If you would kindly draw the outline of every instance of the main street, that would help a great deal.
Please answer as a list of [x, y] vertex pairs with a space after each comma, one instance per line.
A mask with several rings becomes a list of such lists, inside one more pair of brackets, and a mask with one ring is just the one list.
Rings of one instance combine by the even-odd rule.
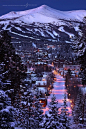
[[[55, 71], [52, 72], [55, 74], [55, 77], [53, 85], [53, 90], [52, 88], [50, 96], [48, 96], [47, 101], [47, 105], [43, 110], [45, 115], [45, 112], [46, 114], [49, 108], [48, 106], [50, 102], [53, 95], [54, 94], [56, 98], [56, 101], [58, 101], [58, 105], [56, 106], [61, 107], [63, 104], [64, 95], [66, 94], [67, 106], [68, 111], [69, 109], [69, 113], [71, 113], [71, 110], [70, 101], [67, 97], [67, 92], [65, 88], [65, 79]], [[60, 109], [59, 110], [60, 112]]]

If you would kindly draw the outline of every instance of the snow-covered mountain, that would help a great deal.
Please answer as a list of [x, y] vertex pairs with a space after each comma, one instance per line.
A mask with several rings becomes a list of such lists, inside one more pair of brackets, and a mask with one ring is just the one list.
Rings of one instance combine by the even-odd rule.
[[38, 41], [42, 40], [57, 42], [58, 41], [69, 43], [71, 42], [71, 38], [78, 34], [79, 27], [77, 27], [81, 24], [83, 24], [83, 19], [86, 15], [86, 10], [68, 11], [61, 11], [53, 9], [45, 5], [43, 5], [37, 8], [24, 11], [14, 12], [13, 11], [0, 17], [0, 29], [3, 30], [9, 30], [9, 32], [14, 39], [16, 39], [16, 42], [19, 42], [20, 38], [25, 40], [34, 40]]
[[37, 8], [24, 11], [17, 12], [13, 12], [13, 11], [7, 14], [0, 17], [0, 19], [8, 19], [19, 18], [17, 19], [26, 23], [30, 23], [35, 22], [45, 23], [58, 22], [58, 19], [71, 20], [81, 21], [84, 19], [82, 18], [86, 16], [86, 10], [70, 11], [59, 11], [51, 8], [45, 5], [43, 5]]

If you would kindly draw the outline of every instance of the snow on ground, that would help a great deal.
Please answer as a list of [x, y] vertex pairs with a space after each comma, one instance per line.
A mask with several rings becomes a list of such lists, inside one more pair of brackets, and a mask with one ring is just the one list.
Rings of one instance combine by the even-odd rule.
[[36, 34], [37, 31], [40, 32], [41, 36], [45, 37], [45, 36], [42, 29], [39, 29], [35, 28], [34, 30]]
[[48, 34], [53, 38], [55, 38], [53, 34], [52, 33], [52, 32], [47, 31]]
[[8, 25], [9, 24], [5, 24], [3, 28], [1, 29], [5, 30], [6, 30], [6, 29]]
[[75, 34], [70, 33], [65, 31], [63, 26], [61, 26], [61, 28], [60, 26], [58, 30], [62, 32], [64, 32], [70, 36], [70, 38], [75, 36], [73, 35]]
[[72, 43], [69, 41], [64, 41], [67, 43]]
[[20, 31], [22, 31], [20, 27], [16, 27], [14, 28]]
[[33, 14], [31, 16], [31, 14], [20, 17], [19, 20], [20, 20], [28, 24], [29, 23], [37, 22], [42, 23], [52, 23], [53, 21], [57, 22], [57, 19], [56, 18], [48, 17], [45, 15], [43, 15], [39, 13], [35, 13]]
[[16, 33], [17, 32], [12, 32], [12, 31], [10, 32], [16, 35], [18, 35], [22, 37], [27, 37], [28, 39], [28, 36]]
[[58, 33], [54, 31], [53, 30], [53, 34], [56, 36], [60, 37]]
[[79, 31], [79, 27], [77, 26], [73, 28], [76, 30], [74, 31]]
[[35, 49], [37, 47], [36, 44], [32, 43], [32, 45]]
[[45, 37], [44, 32], [43, 34], [43, 30], [40, 31], [41, 35], [41, 36]]

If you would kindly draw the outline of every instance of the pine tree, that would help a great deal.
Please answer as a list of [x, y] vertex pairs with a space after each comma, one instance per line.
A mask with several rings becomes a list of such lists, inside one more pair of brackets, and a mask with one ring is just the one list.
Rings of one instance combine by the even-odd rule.
[[0, 90], [0, 128], [3, 129], [14, 129], [15, 125], [14, 118], [14, 109], [11, 105], [11, 100], [8, 96], [8, 94], [7, 96], [3, 90]]
[[49, 110], [48, 114], [45, 115], [44, 126], [46, 129], [62, 129], [62, 125], [59, 121], [58, 107], [57, 106], [58, 102], [56, 102], [56, 98], [54, 94], [51, 99], [51, 101], [49, 105]]
[[82, 126], [85, 125], [86, 127], [86, 107], [85, 109], [86, 105], [86, 99], [85, 101], [86, 96], [84, 93], [84, 96], [81, 90], [80, 90], [77, 96], [77, 97], [73, 111], [73, 117], [74, 123], [79, 124], [77, 125], [82, 124]]
[[79, 34], [80, 35], [76, 37], [73, 42], [74, 42], [73, 45], [72, 49], [73, 48], [76, 52], [76, 57], [77, 55], [76, 60], [76, 61], [79, 62], [79, 63], [81, 66], [80, 70], [81, 69], [80, 73], [80, 77], [82, 78], [82, 84], [85, 85], [86, 85], [86, 17], [83, 18], [84, 23], [79, 26], [79, 32], [78, 32]]
[[[21, 58], [17, 55], [15, 54], [15, 50], [10, 42], [11, 42], [11, 36], [9, 36], [7, 31], [4, 31], [0, 34], [2, 35], [0, 39], [0, 64], [2, 64], [3, 62], [4, 66], [3, 73], [2, 73], [4, 78], [2, 80], [3, 84], [4, 83], [3, 87], [2, 87], [4, 91], [11, 89], [14, 89], [15, 94], [16, 92], [20, 88], [19, 86], [21, 82], [21, 79], [25, 76], [25, 72], [22, 72], [26, 70], [25, 69], [22, 65], [21, 62]], [[7, 83], [8, 85], [7, 81], [10, 81], [10, 83], [8, 86]]]
[[16, 127], [21, 127], [25, 129], [29, 128], [27, 129], [33, 129], [34, 124], [33, 123], [33, 117], [32, 119], [33, 115], [33, 103], [34, 97], [32, 91], [31, 93], [31, 89], [27, 90], [25, 90], [21, 96], [21, 103], [20, 101], [19, 106], [16, 110], [15, 115], [16, 123]]
[[34, 105], [34, 113], [33, 111], [34, 115], [33, 113], [34, 125], [34, 129], [38, 129], [42, 128], [44, 115], [43, 114], [42, 105], [43, 105], [40, 101], [40, 97], [41, 95], [38, 89], [37, 88], [35, 92]]
[[67, 105], [66, 94], [64, 94], [64, 98], [62, 108], [61, 108], [60, 121], [62, 124], [64, 129], [70, 129], [69, 124], [69, 116], [68, 118], [69, 114], [68, 112]]
[[84, 99], [84, 103], [83, 107], [84, 105], [83, 109], [84, 107], [83, 112], [84, 124], [85, 129], [86, 127], [86, 94], [85, 92]]
[[81, 117], [82, 119], [82, 103], [83, 99], [82, 98], [82, 94], [79, 92], [77, 96], [77, 98], [75, 102], [75, 105], [73, 111], [73, 117], [74, 123], [77, 123], [75, 124], [79, 123], [79, 118]]

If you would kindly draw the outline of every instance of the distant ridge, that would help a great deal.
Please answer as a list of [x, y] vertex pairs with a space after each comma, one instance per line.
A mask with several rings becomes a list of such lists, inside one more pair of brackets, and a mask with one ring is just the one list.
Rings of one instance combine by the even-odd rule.
[[70, 20], [80, 21], [82, 22], [84, 17], [86, 16], [86, 10], [82, 10], [68, 11], [60, 11], [52, 8], [46, 5], [42, 5], [42, 6], [32, 9], [24, 11], [14, 12], [15, 11], [10, 12], [7, 14], [1, 16], [0, 19], [0, 20], [3, 19], [8, 19], [12, 20], [13, 18], [17, 18], [18, 20], [18, 17], [20, 21], [23, 21], [27, 23], [28, 22], [32, 23], [33, 22], [48, 23], [52, 23], [53, 21], [58, 22], [59, 19], [69, 20], [72, 21]]
[[55, 42], [71, 44], [73, 41], [73, 37], [77, 35], [81, 35], [79, 26], [84, 23], [84, 22], [83, 18], [86, 17], [86, 10], [65, 11], [60, 11], [52, 8], [46, 5], [42, 5], [42, 6], [36, 8], [23, 11], [15, 12], [16, 11], [8, 12], [10, 13], [4, 15], [0, 17], [0, 31], [7, 30], [8, 30], [10, 35], [11, 35], [12, 39], [12, 43], [13, 43], [17, 44], [21, 42], [22, 44], [24, 43], [33, 42], [31, 43], [40, 42]]

